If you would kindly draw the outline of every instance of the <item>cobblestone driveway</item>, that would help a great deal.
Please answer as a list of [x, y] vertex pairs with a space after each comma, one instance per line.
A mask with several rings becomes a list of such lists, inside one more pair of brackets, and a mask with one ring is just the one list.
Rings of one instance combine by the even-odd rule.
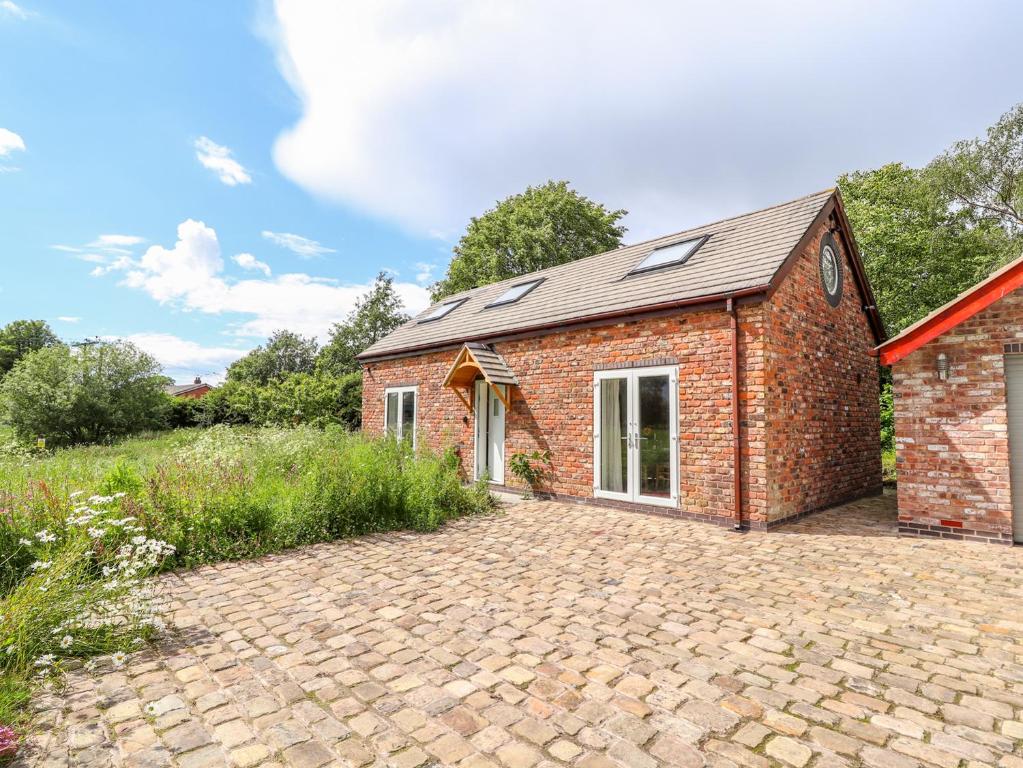
[[211, 567], [165, 579], [177, 631], [157, 653], [95, 678], [75, 673], [68, 694], [43, 716], [56, 725], [40, 741], [37, 762], [47, 765], [202, 766], [506, 766], [734, 766], [1023, 767], [1023, 550], [939, 541], [901, 540], [893, 536], [894, 504], [886, 497], [839, 508], [772, 533], [739, 535], [704, 525], [599, 509], [537, 502], [512, 506], [504, 516], [460, 521], [430, 535], [392, 534], [306, 549], [252, 562]]

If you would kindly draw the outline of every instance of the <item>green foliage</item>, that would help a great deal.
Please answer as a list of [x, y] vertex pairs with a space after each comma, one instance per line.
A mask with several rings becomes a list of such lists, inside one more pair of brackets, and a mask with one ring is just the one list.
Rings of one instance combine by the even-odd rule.
[[261, 385], [280, 380], [292, 373], [313, 373], [319, 346], [313, 337], [304, 337], [289, 330], [278, 330], [271, 335], [265, 346], [259, 346], [234, 363], [228, 368], [227, 375], [228, 380]]
[[277, 425], [310, 424], [316, 426], [339, 425], [353, 431], [361, 427], [362, 376], [360, 371], [340, 376], [301, 373], [290, 375], [263, 385], [229, 381], [186, 407], [192, 420], [179, 425], [249, 424], [262, 426]]
[[408, 315], [403, 312], [403, 305], [393, 286], [393, 278], [381, 272], [377, 277], [371, 290], [356, 302], [355, 308], [343, 323], [334, 323], [329, 341], [321, 350], [316, 362], [316, 372], [338, 376], [359, 372], [361, 368], [356, 356], [408, 320]]
[[578, 259], [618, 247], [626, 229], [617, 222], [627, 214], [624, 210], [609, 210], [572, 190], [567, 181], [551, 181], [499, 202], [494, 209], [472, 219], [456, 248], [445, 278], [433, 286], [432, 295], [434, 302], [455, 293]]
[[162, 390], [164, 379], [155, 360], [129, 342], [94, 343], [74, 350], [62, 345], [45, 347], [24, 356], [0, 383], [0, 404], [4, 421], [10, 425], [21, 440], [31, 440], [38, 436], [45, 437], [48, 445], [57, 446], [101, 441], [165, 425], [168, 402]]
[[10, 371], [19, 360], [31, 352], [48, 347], [56, 346], [62, 343], [46, 322], [42, 320], [19, 320], [10, 323], [0, 329], [0, 378]]
[[527, 486], [526, 496], [531, 496], [533, 492], [539, 489], [542, 484], [550, 475], [552, 471], [551, 455], [549, 450], [540, 451], [536, 450], [529, 453], [518, 452], [512, 455], [509, 461], [509, 467], [512, 473]]
[[985, 222], [1019, 233], [1023, 230], [1023, 102], [1003, 115], [995, 125], [988, 129], [986, 139], [967, 140], [958, 142], [931, 163], [925, 171], [928, 182], [958, 206], [965, 208], [976, 222]]
[[993, 220], [976, 221], [969, 210], [953, 205], [953, 200], [929, 181], [926, 173], [894, 163], [875, 170], [849, 174], [838, 180], [844, 201], [882, 317], [890, 334], [896, 333], [915, 322], [984, 278], [995, 268], [1019, 254], [1021, 241]]
[[882, 384], [880, 399], [881, 445], [883, 451], [894, 451], [895, 445], [894, 404], [892, 381], [887, 381]]
[[9, 515], [0, 518], [0, 594], [29, 575], [18, 542], [44, 528], [64, 535], [74, 491], [93, 489], [128, 494], [118, 501], [120, 514], [134, 518], [147, 536], [165, 541], [177, 547], [165, 567], [187, 566], [258, 555], [294, 546], [396, 528], [431, 530], [449, 518], [488, 510], [491, 500], [485, 489], [465, 488], [459, 476], [457, 459], [449, 454], [439, 456], [389, 439], [370, 439], [336, 427], [320, 430], [308, 427], [255, 429], [220, 427], [202, 430], [181, 430], [145, 440], [130, 440], [118, 446], [69, 449], [35, 460], [0, 461], [0, 486]]

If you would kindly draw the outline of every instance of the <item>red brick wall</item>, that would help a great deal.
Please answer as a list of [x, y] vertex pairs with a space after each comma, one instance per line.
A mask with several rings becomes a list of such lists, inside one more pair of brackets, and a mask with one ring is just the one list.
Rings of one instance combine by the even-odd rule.
[[[728, 316], [721, 310], [680, 314], [501, 343], [494, 345], [520, 381], [506, 422], [506, 456], [535, 449], [550, 449], [555, 472], [550, 489], [558, 494], [587, 498], [593, 496], [593, 376], [596, 369], [618, 363], [639, 363], [674, 357], [679, 364], [680, 468], [681, 510], [690, 514], [729, 517], [733, 515], [730, 361], [730, 328]], [[364, 375], [364, 429], [379, 434], [383, 424], [383, 392], [386, 387], [415, 383], [420, 387], [418, 434], [435, 449], [454, 444], [460, 447], [465, 474], [471, 477], [473, 466], [473, 420], [456, 395], [440, 386], [456, 354], [455, 350], [374, 363]], [[765, 520], [766, 485], [763, 392], [763, 338], [760, 306], [740, 307], [741, 386], [745, 392], [740, 413], [750, 437], [744, 449], [743, 482], [747, 489], [744, 516], [754, 520]], [[514, 484], [514, 477], [506, 471], [506, 483]]]
[[768, 508], [771, 521], [827, 507], [848, 499], [881, 490], [881, 475], [878, 365], [871, 352], [876, 343], [863, 309], [864, 301], [854, 279], [851, 263], [840, 236], [834, 236], [843, 260], [843, 288], [840, 303], [832, 308], [822, 288], [819, 265], [820, 242], [827, 232], [826, 224], [817, 231], [767, 305], [767, 390]]
[[[1023, 341], [1023, 292], [1016, 291], [946, 334], [918, 349], [893, 366], [897, 445], [898, 495], [900, 526], [908, 533], [922, 530], [934, 534], [989, 533], [1007, 542], [1011, 539], [1012, 511], [1004, 365], [1004, 344]], [[940, 381], [934, 364], [940, 352], [948, 354], [951, 368], [948, 380]]]

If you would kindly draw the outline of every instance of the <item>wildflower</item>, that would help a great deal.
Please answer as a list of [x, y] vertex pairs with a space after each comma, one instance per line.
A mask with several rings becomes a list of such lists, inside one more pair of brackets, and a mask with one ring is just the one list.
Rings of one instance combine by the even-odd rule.
[[84, 494], [84, 491], [78, 490], [80, 491], [75, 491], [70, 494], [69, 498], [73, 499]]
[[144, 708], [144, 712], [148, 715], [155, 716], [158, 710], [158, 709], [155, 703], [148, 703]]
[[97, 527], [91, 527], [86, 531], [90, 537], [94, 539], [102, 538], [105, 533], [105, 529]]
[[18, 543], [22, 546], [32, 546], [32, 541], [26, 538], [20, 538]]
[[54, 654], [45, 654], [36, 658], [34, 662], [34, 666], [45, 668], [53, 665], [55, 658]]
[[40, 542], [45, 543], [51, 543], [57, 540], [57, 536], [46, 529], [42, 529], [34, 535]]
[[73, 639], [71, 635], [65, 635], [60, 642], [60, 648], [65, 649], [70, 648], [73, 643]]
[[113, 653], [111, 657], [111, 661], [114, 667], [117, 668], [123, 667], [127, 659], [127, 654], [121, 651]]
[[36, 571], [45, 570], [51, 567], [53, 561], [36, 561], [29, 565], [29, 570]]
[[139, 535], [135, 536], [131, 539], [131, 543], [135, 545], [140, 545], [146, 543], [147, 540], [145, 536]]
[[17, 753], [19, 745], [17, 733], [11, 727], [5, 726], [0, 726], [0, 758], [12, 757]]

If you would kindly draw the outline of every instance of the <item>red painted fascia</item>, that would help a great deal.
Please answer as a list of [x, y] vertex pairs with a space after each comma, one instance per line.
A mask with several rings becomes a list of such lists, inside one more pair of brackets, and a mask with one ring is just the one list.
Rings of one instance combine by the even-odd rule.
[[1005, 296], [1023, 286], [1023, 259], [1019, 259], [962, 295], [924, 320], [877, 348], [881, 364], [888, 366], [892, 365], [934, 339], [951, 330]]

